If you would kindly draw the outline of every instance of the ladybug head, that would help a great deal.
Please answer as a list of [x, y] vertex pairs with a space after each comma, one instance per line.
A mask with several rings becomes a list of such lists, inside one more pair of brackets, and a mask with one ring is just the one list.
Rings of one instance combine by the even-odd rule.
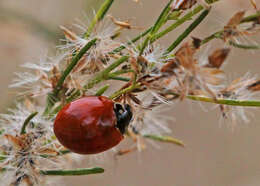
[[132, 115], [132, 110], [130, 106], [131, 105], [125, 104], [123, 105], [116, 103], [114, 107], [114, 110], [117, 118], [117, 122], [116, 126], [120, 131], [123, 135], [125, 133], [128, 126], [132, 118], [133, 114]]

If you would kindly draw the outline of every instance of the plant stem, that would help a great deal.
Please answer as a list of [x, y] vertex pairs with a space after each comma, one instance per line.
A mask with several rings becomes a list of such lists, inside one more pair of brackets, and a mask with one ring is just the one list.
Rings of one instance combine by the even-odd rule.
[[61, 89], [66, 78], [77, 64], [79, 61], [88, 50], [96, 43], [97, 39], [92, 39], [94, 40], [89, 41], [79, 52], [75, 57], [74, 56], [71, 62], [68, 66], [63, 73], [56, 86], [53, 92], [54, 95], [57, 95]]
[[258, 12], [257, 13], [246, 17], [242, 19], [243, 20], [239, 23], [245, 23], [255, 21], [260, 17], [260, 11]]
[[177, 139], [170, 136], [160, 136], [152, 134], [144, 134], [143, 137], [158, 141], [163, 142], [172, 143], [177, 145], [180, 146], [184, 147], [185, 146], [183, 142]]
[[114, 99], [122, 95], [132, 91], [140, 87], [141, 84], [139, 83], [135, 83], [137, 84], [134, 84], [124, 89], [119, 90], [114, 93], [108, 98], [113, 99]]
[[68, 176], [83, 175], [96, 174], [105, 172], [103, 168], [96, 167], [94, 168], [77, 169], [67, 170], [40, 170], [40, 173], [44, 175], [61, 176]]
[[117, 76], [109, 75], [109, 79], [114, 80], [125, 81], [126, 82], [130, 81], [130, 78], [125, 77], [121, 77]]
[[[256, 107], [260, 107], [260, 100], [239, 100], [223, 99], [217, 98], [219, 99], [214, 98], [192, 95], [188, 95], [185, 97], [191, 100], [205, 102], [217, 104], [228, 105], [235, 106], [239, 106]], [[167, 91], [163, 93], [170, 94], [176, 96], [180, 96], [180, 95], [174, 92], [170, 91]]]
[[203, 10], [203, 6], [200, 5], [185, 15], [167, 28], [159, 33], [155, 35], [151, 38], [151, 42], [153, 42], [169, 33], [170, 32], [175, 29], [182, 24], [187, 21], [191, 19], [191, 18], [202, 10]]
[[211, 4], [215, 3], [216, 2], [220, 0], [205, 0], [206, 3]]
[[[130, 41], [125, 44], [130, 45], [133, 43], [134, 43], [149, 33], [152, 29], [152, 27], [151, 27], [145, 31]], [[126, 45], [122, 45], [112, 51], [110, 54], [114, 54], [120, 52], [127, 47], [124, 46]]]
[[174, 0], [170, 0], [161, 13], [155, 23], [154, 26], [153, 26], [151, 31], [150, 34], [153, 35], [158, 31], [165, 22], [166, 19], [170, 11], [170, 6], [173, 1]]
[[111, 85], [106, 85], [102, 87], [96, 92], [95, 96], [102, 96], [109, 87]]
[[260, 49], [260, 45], [245, 45], [234, 42], [232, 41], [227, 42], [232, 46], [237, 47], [235, 48], [248, 49]]
[[[221, 30], [205, 38], [201, 41], [201, 45], [205, 44], [214, 39], [222, 39], [222, 35], [224, 31], [224, 29]], [[243, 20], [239, 23], [241, 24], [254, 21], [258, 18], [260, 17], [260, 12], [259, 11], [258, 13], [248, 16], [242, 19]], [[232, 42], [230, 43], [229, 44], [239, 48], [250, 49], [259, 49], [259, 46], [258, 45], [254, 45], [250, 46], [249, 44], [249, 46], [237, 44], [237, 43]]]
[[[72, 152], [68, 150], [62, 150], [61, 152], [60, 150], [58, 156], [67, 154]], [[40, 157], [45, 158], [53, 157], [57, 156], [57, 155], [52, 156], [54, 155], [40, 154]]]
[[168, 54], [178, 46], [192, 31], [205, 19], [208, 14], [210, 10], [211, 9], [207, 9], [203, 11], [197, 19], [195, 19], [195, 20], [181, 35], [176, 39], [172, 45], [171, 44], [167, 50], [166, 49], [165, 55]]
[[114, 1], [115, 0], [105, 0], [97, 12], [90, 25], [88, 28], [87, 32], [85, 33], [84, 38], [85, 38], [89, 37], [95, 26], [98, 22], [102, 20], [109, 9]]
[[88, 84], [84, 86], [84, 91], [86, 91], [86, 90], [94, 87], [94, 85], [95, 85], [101, 82], [101, 81], [109, 79], [109, 73], [123, 63], [128, 60], [129, 56], [124, 56], [122, 57], [113, 63], [101, 72], [96, 75]]
[[223, 32], [223, 30], [216, 32], [213, 34], [207, 37], [201, 41], [201, 45], [205, 44], [212, 40], [217, 38], [221, 38], [221, 36]]
[[[89, 89], [94, 87], [94, 86], [102, 81], [112, 79], [124, 81], [129, 81], [130, 79], [123, 77], [117, 77], [117, 75], [124, 74], [124, 73], [135, 72], [131, 70], [119, 70], [115, 72], [111, 73], [112, 69], [113, 70], [123, 63], [128, 60], [129, 56], [124, 56], [117, 60], [104, 70], [96, 75], [93, 79], [90, 80], [88, 84], [84, 86], [84, 90], [82, 91], [85, 91]], [[81, 94], [80, 90], [75, 90], [66, 100], [66, 102], [70, 102], [72, 101], [81, 95]], [[62, 105], [58, 105], [52, 112], [51, 115], [53, 115], [57, 113], [62, 107]], [[97, 94], [99, 92], [98, 90]]]
[[109, 74], [111, 76], [116, 76], [128, 73], [135, 73], [134, 70], [130, 69], [126, 69], [128, 70], [119, 70]]
[[35, 112], [31, 114], [27, 117], [22, 126], [20, 134], [21, 134], [21, 135], [26, 133], [26, 128], [29, 123], [38, 113], [39, 112]]
[[254, 100], [236, 100], [220, 99], [216, 99], [207, 97], [195, 96], [189, 95], [186, 97], [192, 100], [204, 102], [206, 102], [225, 105], [239, 106], [256, 107], [260, 107], [260, 101]]
[[48, 114], [49, 111], [54, 104], [57, 100], [58, 95], [62, 88], [64, 82], [67, 77], [73, 69], [78, 63], [79, 61], [88, 50], [96, 43], [97, 39], [92, 39], [94, 40], [89, 41], [72, 59], [70, 64], [67, 67], [58, 81], [57, 85], [56, 86], [52, 92], [48, 94], [46, 107], [44, 113], [44, 115]]
[[156, 33], [166, 21], [168, 15], [170, 10], [170, 6], [173, 1], [174, 0], [170, 0], [161, 13], [156, 21], [149, 34], [146, 38], [144, 42], [141, 44], [140, 49], [139, 56], [141, 56], [142, 55], [150, 40]]

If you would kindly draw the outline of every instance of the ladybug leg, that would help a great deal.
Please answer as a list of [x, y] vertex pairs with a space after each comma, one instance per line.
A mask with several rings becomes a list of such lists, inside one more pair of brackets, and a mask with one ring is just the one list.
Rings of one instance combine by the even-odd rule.
[[118, 156], [122, 156], [135, 151], [137, 150], [137, 148], [135, 145], [134, 147], [126, 149], [122, 149], [117, 151], [114, 156], [114, 157], [116, 160]]
[[129, 134], [130, 136], [136, 144], [136, 149], [139, 151], [141, 151], [145, 149], [146, 147], [146, 146], [143, 140], [142, 136], [136, 127], [135, 127], [131, 125], [130, 128], [132, 130], [129, 130]]

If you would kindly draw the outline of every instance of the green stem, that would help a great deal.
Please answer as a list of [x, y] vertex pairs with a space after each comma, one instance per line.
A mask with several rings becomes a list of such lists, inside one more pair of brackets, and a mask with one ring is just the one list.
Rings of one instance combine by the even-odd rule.
[[183, 147], [185, 146], [183, 142], [177, 139], [170, 136], [160, 136], [152, 134], [144, 134], [143, 137], [151, 139], [157, 141], [163, 142], [172, 143], [179, 146]]
[[205, 0], [206, 3], [211, 4], [215, 3], [216, 2], [220, 0]]
[[255, 21], [260, 17], [260, 11], [258, 12], [257, 13], [246, 17], [242, 19], [243, 20], [239, 23], [245, 23]]
[[170, 0], [161, 13], [155, 23], [154, 26], [153, 26], [151, 31], [150, 34], [153, 35], [158, 31], [165, 22], [166, 19], [170, 11], [170, 6], [173, 1], [174, 0]]
[[141, 84], [139, 83], [135, 83], [137, 84], [133, 84], [133, 85], [121, 90], [117, 91], [114, 93], [108, 98], [113, 99], [114, 99], [122, 95], [132, 91], [140, 87]]
[[72, 58], [72, 59], [70, 64], [67, 67], [58, 81], [57, 85], [56, 86], [52, 92], [48, 94], [46, 107], [43, 115], [47, 115], [49, 112], [49, 111], [58, 99], [57, 100], [58, 95], [62, 88], [64, 82], [67, 77], [73, 69], [78, 63], [79, 61], [88, 50], [96, 43], [97, 39], [94, 39], [90, 41]]
[[169, 53], [177, 47], [191, 32], [205, 19], [208, 14], [210, 10], [211, 9], [207, 9], [203, 11], [197, 19], [195, 19], [195, 20], [181, 35], [175, 40], [173, 44], [169, 46], [170, 47], [166, 50], [165, 54], [168, 54]]
[[[70, 153], [72, 152], [68, 150], [62, 150], [60, 151], [59, 152], [58, 156], [63, 155]], [[50, 155], [44, 154], [40, 154], [40, 157], [44, 158], [55, 157], [58, 155]]]
[[[191, 100], [205, 102], [217, 104], [228, 105], [235, 106], [239, 106], [256, 107], [260, 107], [260, 100], [239, 100], [221, 99], [219, 97], [219, 99], [207, 97], [192, 95], [188, 95], [185, 97]], [[180, 96], [180, 95], [174, 92], [171, 91], [167, 91], [164, 93], [173, 95], [176, 96]]]
[[116, 80], [128, 82], [130, 81], [130, 78], [117, 76], [109, 75], [109, 79], [114, 80]]
[[202, 10], [203, 10], [203, 6], [200, 5], [185, 15], [167, 28], [159, 33], [155, 35], [151, 38], [151, 42], [153, 42], [169, 33], [170, 32], [175, 29], [179, 26], [183, 24], [185, 22], [191, 19], [191, 18]]
[[[260, 45], [248, 45], [240, 44], [230, 40], [228, 43], [230, 45], [237, 48], [246, 49], [260, 49]], [[201, 41], [201, 45], [205, 44], [209, 42], [214, 39], [222, 39], [222, 35], [224, 31], [223, 30], [218, 32], [217, 32], [213, 34], [208, 37], [207, 37]]]
[[96, 167], [94, 168], [77, 169], [69, 170], [40, 170], [40, 173], [44, 175], [61, 176], [68, 176], [83, 175], [96, 174], [105, 172], [103, 168]]
[[229, 43], [232, 47], [233, 46], [237, 48], [246, 49], [260, 49], [260, 45], [245, 45], [241, 44], [231, 41], [229, 41]]
[[89, 37], [95, 26], [98, 22], [102, 20], [109, 9], [114, 1], [115, 0], [105, 0], [97, 12], [95, 16], [90, 24], [90, 26], [88, 28], [87, 32], [85, 33], [84, 38], [85, 38]]
[[77, 64], [79, 61], [88, 50], [96, 43], [97, 39], [92, 39], [94, 40], [89, 41], [79, 52], [75, 57], [74, 56], [71, 62], [68, 66], [63, 73], [56, 86], [53, 92], [54, 95], [58, 95], [58, 94], [61, 89], [66, 78]]
[[35, 112], [31, 114], [27, 117], [22, 126], [20, 134], [21, 134], [21, 135], [26, 133], [26, 128], [29, 123], [38, 113], [39, 112]]
[[[152, 30], [152, 27], [148, 29], [133, 39], [131, 41], [127, 42], [127, 45], [130, 45], [134, 43], [145, 36], [146, 35]], [[110, 54], [114, 54], [120, 52], [124, 49], [126, 48], [125, 45], [122, 45], [112, 51]]]
[[95, 85], [101, 82], [101, 81], [109, 79], [109, 73], [123, 63], [128, 60], [129, 56], [124, 56], [122, 57], [113, 63], [101, 72], [96, 75], [88, 84], [84, 86], [84, 91], [86, 91], [86, 90], [94, 87], [94, 85]]
[[[216, 32], [213, 34], [209, 36], [202, 40], [201, 45], [205, 44], [209, 42], [214, 39], [222, 39], [222, 35], [224, 31], [225, 30], [221, 30], [217, 32]], [[254, 21], [258, 18], [260, 17], [260, 12], [257, 13], [249, 16], [248, 16], [242, 19], [243, 20], [239, 23], [241, 24]], [[249, 46], [251, 45], [246, 46], [248, 45], [243, 45], [232, 42], [229, 43], [229, 44], [234, 46], [238, 48], [249, 49], [259, 49], [259, 46], [255, 45]]]
[[106, 85], [102, 87], [96, 92], [95, 96], [102, 96], [109, 87], [111, 85]]
[[157, 32], [163, 25], [164, 24], [166, 23], [167, 17], [170, 11], [170, 6], [173, 1], [174, 0], [170, 0], [161, 13], [156, 21], [149, 34], [139, 48], [140, 48], [139, 56], [141, 56], [142, 55], [150, 40]]
[[216, 99], [207, 97], [195, 96], [190, 95], [188, 96], [187, 97], [187, 98], [192, 100], [206, 102], [212, 103], [225, 105], [238, 106], [257, 107], [260, 107], [260, 101], [254, 100], [236, 100], [220, 99]]
[[126, 69], [128, 70], [119, 70], [109, 74], [111, 76], [116, 76], [128, 73], [135, 73], [135, 71], [131, 69]]
[[222, 29], [221, 31], [219, 31], [207, 37], [201, 41], [201, 45], [205, 44], [209, 42], [214, 39], [219, 38], [221, 38], [223, 31]]
[[178, 20], [180, 15], [182, 14], [182, 11], [180, 10], [175, 10], [173, 11], [168, 15], [167, 20]]

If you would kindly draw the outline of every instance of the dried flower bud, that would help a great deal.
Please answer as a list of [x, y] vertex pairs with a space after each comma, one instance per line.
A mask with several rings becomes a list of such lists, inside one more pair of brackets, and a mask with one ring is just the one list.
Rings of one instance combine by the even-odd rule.
[[197, 3], [197, 0], [176, 0], [172, 3], [171, 8], [173, 10], [177, 10], [182, 9], [180, 10], [185, 10], [190, 8]]
[[216, 50], [208, 57], [209, 63], [210, 64], [206, 65], [207, 67], [220, 68], [230, 52], [230, 49], [228, 48], [221, 48], [223, 49], [218, 49]]

